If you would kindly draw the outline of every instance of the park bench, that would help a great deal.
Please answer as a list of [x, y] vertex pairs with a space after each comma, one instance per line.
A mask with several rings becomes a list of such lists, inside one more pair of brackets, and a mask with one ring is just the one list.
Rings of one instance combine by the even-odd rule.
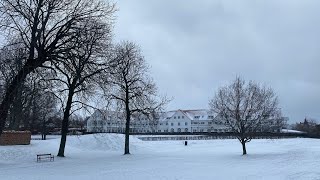
[[41, 162], [40, 161], [45, 159], [50, 161], [54, 161], [54, 155], [50, 154], [37, 154], [37, 162]]

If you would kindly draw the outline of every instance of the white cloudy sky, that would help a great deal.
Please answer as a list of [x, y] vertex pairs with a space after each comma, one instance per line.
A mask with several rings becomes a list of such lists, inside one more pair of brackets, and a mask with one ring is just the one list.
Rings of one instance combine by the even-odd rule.
[[219, 87], [229, 82], [239, 75], [248, 80], [254, 80], [271, 86], [279, 96], [280, 104], [284, 115], [289, 117], [292, 122], [303, 120], [304, 116], [320, 119], [320, 71], [320, 1], [316, 0], [238, 0], [117, 0], [117, 5], [119, 10], [116, 14], [117, 18], [115, 29], [116, 40], [132, 40], [141, 46], [144, 55], [151, 67], [151, 73], [159, 88], [160, 94], [166, 94], [175, 99], [167, 106], [167, 110], [180, 109], [189, 109], [208, 108], [208, 101]]

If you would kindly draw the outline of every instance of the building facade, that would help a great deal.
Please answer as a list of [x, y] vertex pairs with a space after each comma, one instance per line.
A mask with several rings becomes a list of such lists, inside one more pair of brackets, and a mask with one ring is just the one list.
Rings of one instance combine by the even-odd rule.
[[[218, 123], [214, 120], [214, 115], [207, 110], [199, 109], [201, 110], [182, 110], [178, 110], [158, 113], [152, 118], [149, 118], [144, 115], [133, 115], [131, 119], [130, 128], [130, 132], [141, 133], [149, 133], [154, 132], [160, 133], [195, 132], [228, 132], [228, 128], [224, 124]], [[116, 132], [123, 133], [125, 130], [125, 118], [124, 113], [121, 113], [113, 111], [106, 111], [96, 110], [91, 117], [87, 120], [87, 132]]]
[[[186, 132], [190, 133], [205, 132], [230, 132], [229, 128], [215, 117], [209, 110], [202, 109], [194, 110], [182, 110], [177, 110], [158, 113], [152, 116], [152, 118], [146, 116], [142, 114], [133, 115], [131, 119], [130, 128], [130, 132], [135, 133], [175, 133]], [[93, 114], [87, 121], [87, 132], [104, 132], [125, 133], [125, 118], [124, 113], [121, 113], [113, 111], [106, 111], [97, 110]], [[280, 130], [279, 128], [275, 128], [271, 131], [276, 131]]]

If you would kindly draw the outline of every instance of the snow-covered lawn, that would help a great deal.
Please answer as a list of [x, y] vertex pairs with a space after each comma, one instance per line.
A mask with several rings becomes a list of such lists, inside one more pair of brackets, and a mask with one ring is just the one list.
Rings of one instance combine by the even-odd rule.
[[33, 140], [30, 146], [0, 146], [0, 180], [9, 180], [14, 179], [29, 180], [61, 180], [65, 179], [86, 180], [132, 180], [149, 180], [153, 179], [170, 180], [198, 180], [245, 179], [259, 180], [262, 179], [272, 180], [279, 179], [304, 179], [320, 179], [320, 140], [314, 139], [292, 139], [270, 140], [254, 140], [247, 144], [248, 156], [241, 156], [241, 144], [235, 140], [223, 140], [189, 141], [188, 146], [184, 146], [182, 141], [160, 141], [154, 142], [137, 140], [139, 139], [132, 137], [131, 142], [131, 155], [122, 156], [123, 150], [123, 135], [111, 134], [107, 135], [94, 135], [76, 136], [68, 137], [67, 141], [66, 158], [56, 158], [54, 162], [36, 162], [36, 154], [41, 153], [51, 153], [56, 154], [58, 149], [60, 138], [45, 141]]

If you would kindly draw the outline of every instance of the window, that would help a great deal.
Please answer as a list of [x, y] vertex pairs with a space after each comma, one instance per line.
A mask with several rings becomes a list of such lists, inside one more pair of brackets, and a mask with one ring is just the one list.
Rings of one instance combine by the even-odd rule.
[[181, 116], [182, 119], [184, 119], [184, 116]]
[[188, 124], [186, 121], [185, 123], [186, 127]]
[[171, 126], [175, 125], [173, 124], [175, 123], [171, 123]]
[[160, 123], [160, 125], [163, 125], [163, 123]]
[[200, 129], [200, 132], [203, 132], [203, 129]]
[[180, 122], [178, 122], [178, 126], [180, 126]]
[[208, 119], [213, 119], [213, 116], [208, 116]]
[[165, 124], [168, 125], [168, 122]]
[[161, 132], [161, 130], [158, 130], [158, 132]]
[[165, 118], [168, 119], [170, 119], [170, 117]]
[[212, 122], [208, 122], [208, 124], [212, 124]]
[[178, 119], [180, 119], [180, 116], [178, 116]]
[[201, 117], [199, 116], [194, 116], [195, 119], [199, 119]]
[[174, 132], [174, 129], [172, 127], [171, 132]]
[[181, 132], [181, 130], [182, 129], [178, 128], [178, 132]]
[[174, 116], [174, 119], [176, 119], [176, 116]]
[[193, 132], [197, 132], [197, 130], [195, 129], [193, 129]]
[[201, 124], [205, 124], [205, 122], [201, 122]]
[[185, 128], [185, 132], [188, 132], [188, 128]]

